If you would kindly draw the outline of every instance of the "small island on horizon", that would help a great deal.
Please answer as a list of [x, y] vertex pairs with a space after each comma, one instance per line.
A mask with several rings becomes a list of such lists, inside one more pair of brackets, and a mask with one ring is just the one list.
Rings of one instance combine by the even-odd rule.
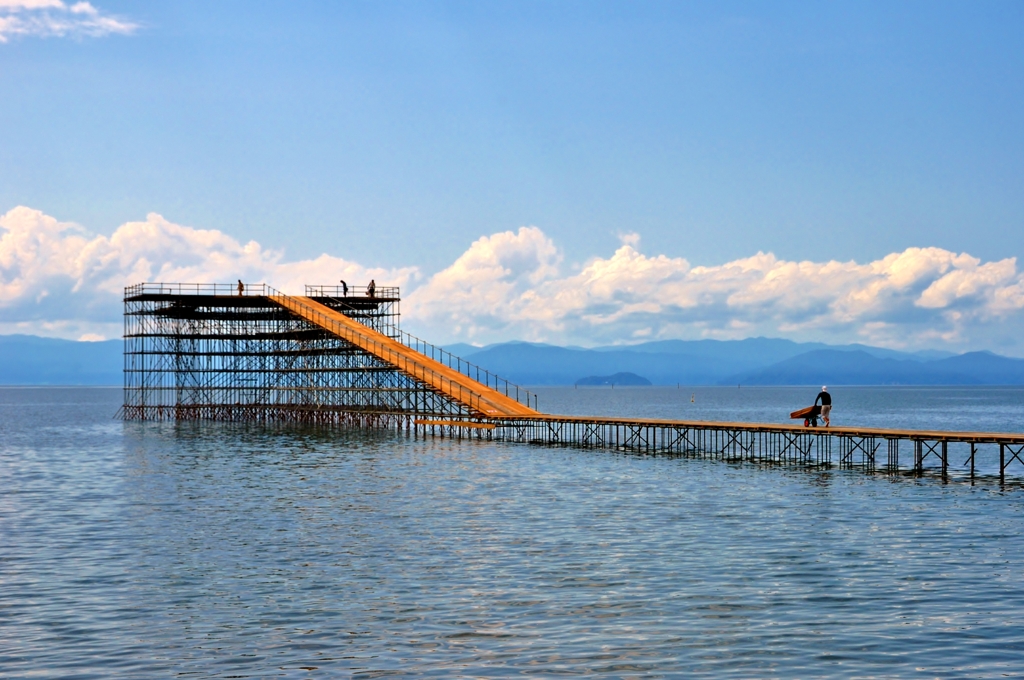
[[576, 381], [575, 385], [580, 386], [651, 386], [653, 383], [646, 378], [631, 372], [619, 372], [614, 374], [605, 376], [590, 376], [582, 378]]

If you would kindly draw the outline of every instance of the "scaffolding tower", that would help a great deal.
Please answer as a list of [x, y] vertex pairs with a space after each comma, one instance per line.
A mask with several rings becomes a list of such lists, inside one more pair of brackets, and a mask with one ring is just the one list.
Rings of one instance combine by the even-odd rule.
[[[124, 415], [126, 419], [161, 420], [282, 421], [408, 427], [414, 417], [468, 418], [475, 415], [462, 404], [333, 333], [289, 311], [273, 299], [266, 285], [182, 284], [142, 283], [124, 289]], [[370, 291], [363, 287], [306, 286], [306, 296], [393, 339], [405, 342], [400, 326], [400, 290], [396, 287], [380, 287]]]

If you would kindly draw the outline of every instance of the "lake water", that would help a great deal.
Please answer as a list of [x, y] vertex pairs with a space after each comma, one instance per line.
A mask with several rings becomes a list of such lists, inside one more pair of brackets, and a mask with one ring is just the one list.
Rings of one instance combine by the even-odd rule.
[[[117, 389], [0, 388], [0, 677], [474, 677], [599, 675], [609, 677], [1016, 677], [1024, 674], [1024, 490], [984, 477], [974, 484], [843, 470], [816, 470], [512, 444], [409, 438], [392, 433], [206, 424], [125, 423], [112, 419], [121, 398]], [[835, 424], [1024, 431], [1024, 389], [836, 388]], [[788, 411], [813, 401], [814, 389], [738, 388], [539, 390], [541, 409], [553, 412], [786, 422]]]

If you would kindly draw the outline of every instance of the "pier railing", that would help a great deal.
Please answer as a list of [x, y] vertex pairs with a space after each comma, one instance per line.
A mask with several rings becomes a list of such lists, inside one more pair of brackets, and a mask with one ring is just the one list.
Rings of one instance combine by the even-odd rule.
[[[243, 283], [243, 292], [239, 293], [238, 284], [210, 283], [172, 283], [146, 282], [125, 287], [125, 297], [135, 297], [141, 295], [197, 295], [236, 296], [240, 294], [247, 296], [267, 296], [272, 289], [265, 283]], [[305, 285], [306, 297], [326, 297], [341, 300], [348, 298], [378, 298], [384, 300], [395, 300], [399, 298], [400, 287], [388, 286], [375, 287], [373, 295], [368, 294], [370, 289], [366, 286], [349, 286], [346, 292], [341, 286]]]
[[238, 284], [204, 283], [172, 283], [146, 282], [125, 287], [125, 297], [130, 298], [145, 295], [189, 295], [236, 296], [240, 295], [249, 296], [266, 296], [269, 288], [266, 284], [243, 284], [243, 292], [239, 293]]
[[347, 298], [379, 298], [385, 300], [397, 300], [400, 296], [400, 288], [392, 286], [375, 286], [371, 296], [369, 286], [348, 286], [347, 289], [341, 286], [325, 285], [306, 285], [305, 287], [305, 296], [310, 297], [330, 298], [343, 301]]

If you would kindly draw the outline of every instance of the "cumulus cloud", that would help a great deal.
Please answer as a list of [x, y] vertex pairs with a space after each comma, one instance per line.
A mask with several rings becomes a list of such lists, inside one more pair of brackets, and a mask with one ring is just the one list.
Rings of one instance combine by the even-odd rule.
[[122, 287], [139, 282], [266, 282], [283, 290], [302, 293], [304, 285], [376, 279], [379, 285], [401, 285], [405, 296], [403, 319], [414, 332], [436, 342], [469, 341], [482, 343], [515, 339], [591, 345], [674, 338], [741, 338], [759, 335], [831, 342], [861, 342], [903, 348], [991, 349], [1024, 355], [1024, 277], [1013, 258], [990, 262], [937, 248], [911, 248], [865, 264], [853, 261], [795, 262], [764, 252], [716, 266], [694, 266], [687, 259], [642, 253], [639, 235], [625, 232], [616, 251], [568, 268], [558, 247], [539, 227], [524, 227], [479, 238], [449, 266], [426, 277], [415, 267], [392, 268], [370, 267], [327, 254], [309, 260], [292, 260], [253, 241], [242, 243], [222, 232], [175, 224], [156, 214], [120, 226], [110, 235], [97, 235], [29, 208], [19, 206], [0, 217], [0, 333], [23, 332], [87, 339], [119, 336]]
[[433, 276], [427, 285], [413, 292], [405, 308], [414, 310], [415, 318], [449, 327], [449, 333], [455, 337], [478, 338], [489, 336], [489, 332], [507, 330], [512, 316], [519, 317], [524, 313], [511, 311], [507, 305], [527, 306], [537, 287], [558, 276], [561, 257], [555, 245], [537, 227], [523, 227], [517, 232], [503, 232], [480, 238], [449, 267]]
[[60, 0], [0, 0], [0, 43], [8, 42], [12, 37], [51, 37], [80, 36], [99, 37], [111, 34], [129, 34], [137, 30], [138, 24], [123, 18], [105, 14], [88, 2], [82, 1], [68, 5]]
[[[911, 248], [870, 263], [787, 261], [765, 252], [717, 266], [693, 266], [686, 259], [642, 254], [636, 234], [621, 236], [622, 244], [610, 257], [596, 257], [574, 272], [558, 272], [559, 254], [554, 244], [535, 227], [479, 239], [455, 264], [430, 278], [409, 296], [408, 318], [444, 334], [447, 328], [457, 339], [485, 342], [514, 338], [590, 345], [670, 338], [739, 338], [760, 335], [832, 342], [861, 342], [908, 348], [943, 346], [962, 349], [996, 345], [1004, 351], [1015, 351], [1024, 321], [1024, 276], [1017, 272], [1015, 258], [985, 263], [974, 257], [937, 248]], [[518, 258], [516, 269], [500, 266], [507, 256]]]
[[241, 243], [222, 232], [178, 225], [152, 213], [144, 221], [124, 223], [109, 236], [91, 234], [73, 223], [62, 222], [37, 210], [19, 206], [0, 217], [0, 333], [24, 332], [75, 338], [120, 335], [120, 301], [125, 286], [141, 282], [229, 282], [239, 279], [248, 282], [265, 282], [283, 290], [302, 291], [304, 283], [331, 283], [343, 278], [354, 281], [374, 279], [404, 286], [418, 276], [416, 268], [370, 268], [327, 254], [309, 260], [285, 261], [281, 252], [265, 249], [255, 242]]

